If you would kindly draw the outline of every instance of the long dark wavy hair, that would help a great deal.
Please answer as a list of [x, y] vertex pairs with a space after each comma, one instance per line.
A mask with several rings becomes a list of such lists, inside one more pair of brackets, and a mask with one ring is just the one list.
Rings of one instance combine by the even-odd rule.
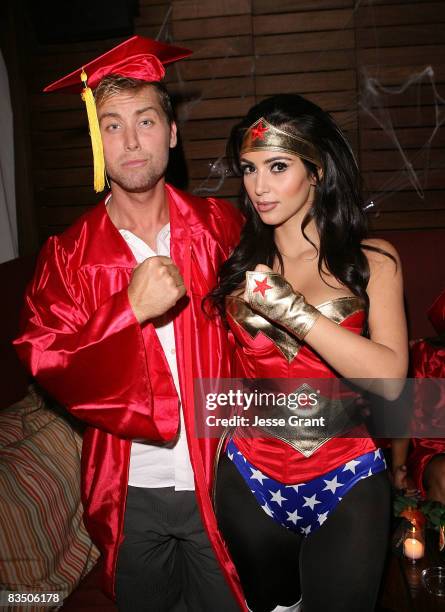
[[[241, 176], [240, 150], [245, 130], [262, 117], [274, 126], [299, 135], [315, 146], [321, 163], [322, 173], [320, 177], [314, 164], [301, 158], [310, 176], [316, 179], [314, 203], [302, 222], [303, 235], [318, 251], [318, 270], [320, 275], [323, 266], [342, 284], [349, 288], [352, 293], [362, 299], [368, 312], [369, 300], [366, 290], [369, 278], [369, 265], [363, 249], [386, 253], [378, 248], [361, 244], [368, 235], [368, 226], [361, 193], [361, 179], [353, 153], [345, 137], [330, 115], [315, 104], [296, 94], [282, 94], [268, 98], [251, 108], [246, 117], [232, 129], [227, 146], [226, 155], [235, 175]], [[242, 186], [240, 206], [246, 220], [240, 241], [230, 257], [220, 268], [218, 284], [206, 298], [225, 320], [225, 297], [245, 282], [245, 271], [254, 269], [257, 264], [262, 263], [271, 267], [277, 258], [282, 273], [284, 268], [282, 259], [274, 240], [274, 226], [263, 224]], [[320, 239], [320, 247], [316, 247], [304, 232], [310, 220], [314, 220]]]

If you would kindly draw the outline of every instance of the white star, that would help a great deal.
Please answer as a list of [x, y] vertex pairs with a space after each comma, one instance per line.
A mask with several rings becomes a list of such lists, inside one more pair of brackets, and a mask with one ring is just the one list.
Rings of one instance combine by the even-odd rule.
[[326, 513], [317, 514], [317, 519], [320, 525], [322, 525], [327, 519], [329, 513], [328, 512], [324, 512]]
[[370, 467], [368, 474], [368, 477], [373, 475], [372, 470]]
[[306, 526], [308, 527], [302, 527], [301, 529], [301, 533], [305, 535], [308, 535], [311, 531], [311, 525]]
[[273, 491], [269, 491], [269, 492], [271, 495], [271, 501], [273, 501], [279, 504], [280, 508], [282, 505], [282, 501], [287, 501], [287, 498], [283, 497], [281, 494], [280, 490], [278, 490], [274, 493]]
[[231, 461], [233, 461], [234, 455], [233, 453], [228, 452], [228, 456]]
[[305, 502], [303, 506], [304, 507], [308, 506], [309, 507], [313, 510], [315, 505], [321, 503], [320, 501], [316, 499], [316, 495], [315, 493], [312, 497], [308, 498], [304, 496]]
[[298, 513], [297, 509], [292, 513], [286, 511], [288, 516], [289, 517], [285, 520], [293, 522], [294, 524], [295, 525], [298, 520], [302, 518], [302, 517], [298, 515]]
[[345, 471], [350, 470], [354, 475], [355, 473], [356, 466], [360, 464], [360, 461], [352, 460], [345, 464], [345, 466], [342, 471]]
[[247, 461], [246, 456], [245, 458], [239, 450], [237, 453], [237, 454], [241, 456], [244, 460], [246, 463]]
[[263, 484], [263, 480], [268, 478], [261, 472], [262, 471], [256, 469], [250, 468], [252, 472], [252, 477], [251, 475], [250, 479], [256, 479], [262, 484]]
[[265, 513], [269, 515], [269, 516], [273, 518], [273, 513], [269, 507], [267, 503], [265, 503], [264, 506], [261, 506]]
[[342, 486], [343, 486], [343, 484], [338, 482], [337, 479], [337, 475], [331, 480], [324, 480], [324, 481], [326, 485], [323, 491], [328, 490], [332, 493], [334, 494], [336, 493], [336, 489]]
[[376, 449], [374, 452], [374, 461], [375, 461], [381, 457], [380, 453], [380, 449]]
[[287, 485], [286, 489], [287, 488], [291, 488], [294, 489], [298, 494], [299, 487], [301, 487], [305, 485], [305, 483], [299, 483], [301, 484], [293, 485]]

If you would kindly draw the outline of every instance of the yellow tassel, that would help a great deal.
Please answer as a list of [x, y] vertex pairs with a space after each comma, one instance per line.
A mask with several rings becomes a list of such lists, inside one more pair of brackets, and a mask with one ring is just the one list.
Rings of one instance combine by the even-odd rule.
[[94, 96], [92, 90], [87, 85], [87, 76], [84, 70], [82, 70], [81, 79], [84, 85], [84, 89], [81, 95], [86, 107], [88, 119], [91, 142], [93, 154], [94, 172], [94, 189], [96, 193], [103, 191], [105, 186], [105, 162], [103, 148], [96, 106]]

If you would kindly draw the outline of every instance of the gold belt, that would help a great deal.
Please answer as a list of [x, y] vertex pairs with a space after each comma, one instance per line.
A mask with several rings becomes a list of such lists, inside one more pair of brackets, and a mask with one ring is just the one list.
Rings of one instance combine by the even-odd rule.
[[311, 406], [292, 406], [288, 404], [256, 407], [254, 415], [249, 414], [249, 425], [245, 427], [237, 427], [233, 435], [252, 438], [257, 437], [270, 437], [278, 439], [294, 448], [306, 457], [311, 456], [315, 451], [332, 438], [345, 433], [359, 424], [362, 420], [360, 412], [356, 404], [356, 395], [349, 395], [336, 399], [324, 397], [309, 385], [303, 384], [294, 393], [299, 395], [303, 392], [307, 395], [316, 393], [318, 402]]

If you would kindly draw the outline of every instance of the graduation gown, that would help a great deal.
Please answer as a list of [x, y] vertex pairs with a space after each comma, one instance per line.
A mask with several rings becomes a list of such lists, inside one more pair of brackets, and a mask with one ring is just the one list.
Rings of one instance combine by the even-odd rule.
[[[179, 423], [179, 401], [165, 356], [151, 322], [139, 325], [128, 302], [127, 289], [136, 262], [129, 248], [109, 217], [103, 200], [62, 234], [48, 239], [39, 257], [35, 275], [26, 293], [21, 336], [14, 342], [20, 357], [43, 387], [73, 414], [87, 424], [83, 442], [82, 463], [82, 495], [85, 525], [102, 554], [104, 563], [103, 588], [114, 598], [114, 579], [119, 546], [122, 540], [131, 444], [133, 438], [167, 442], [175, 437]], [[242, 609], [246, 609], [236, 573], [217, 528], [210, 497], [218, 439], [198, 439], [195, 433], [194, 379], [230, 377], [228, 335], [220, 320], [210, 320], [202, 311], [201, 300], [216, 283], [218, 269], [238, 241], [242, 222], [240, 214], [228, 203], [213, 198], [203, 199], [189, 195], [166, 185], [170, 214], [171, 238], [171, 256], [184, 278], [187, 294], [176, 306], [174, 325], [179, 377], [188, 445], [195, 477], [196, 494], [205, 527], [223, 571]]]

